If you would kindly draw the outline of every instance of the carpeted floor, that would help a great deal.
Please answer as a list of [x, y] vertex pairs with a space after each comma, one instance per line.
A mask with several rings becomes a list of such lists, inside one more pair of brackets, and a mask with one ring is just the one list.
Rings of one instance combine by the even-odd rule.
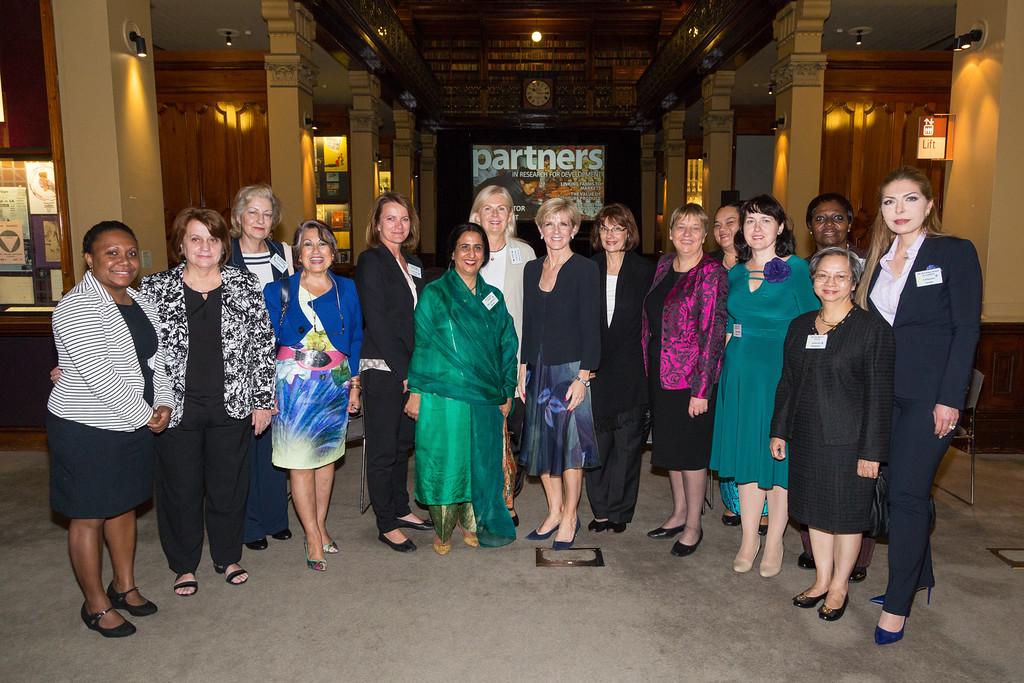
[[[134, 619], [139, 633], [125, 640], [107, 640], [85, 629], [77, 613], [82, 600], [67, 561], [65, 530], [48, 510], [46, 456], [41, 453], [0, 453], [0, 681], [513, 681], [542, 679], [572, 681], [927, 681], [1006, 681], [1023, 679], [1024, 571], [1012, 570], [985, 548], [1024, 545], [1024, 517], [1021, 513], [1024, 458], [983, 456], [978, 463], [978, 503], [973, 509], [942, 491], [935, 493], [939, 524], [932, 538], [938, 585], [929, 607], [919, 598], [902, 643], [878, 649], [871, 638], [879, 609], [866, 600], [885, 589], [887, 547], [880, 544], [866, 582], [852, 586], [850, 607], [841, 622], [825, 623], [813, 611], [793, 608], [790, 598], [812, 584], [812, 574], [796, 567], [800, 539], [794, 528], [787, 532], [784, 571], [772, 580], [730, 571], [740, 532], [720, 524], [721, 503], [704, 516], [705, 539], [695, 555], [681, 559], [670, 556], [671, 542], [649, 541], [644, 532], [660, 524], [671, 506], [667, 479], [645, 469], [636, 519], [624, 534], [580, 532], [580, 545], [602, 547], [606, 568], [536, 568], [534, 544], [522, 540], [502, 549], [472, 549], [456, 542], [449, 557], [437, 557], [430, 548], [430, 532], [411, 532], [421, 549], [407, 556], [393, 552], [377, 541], [371, 513], [358, 515], [359, 449], [352, 449], [339, 470], [329, 525], [342, 550], [323, 575], [305, 569], [300, 528], [292, 515], [295, 538], [243, 556], [252, 579], [242, 587], [227, 586], [205, 558], [198, 573], [201, 589], [193, 598], [175, 598], [157, 536], [153, 510], [140, 517], [137, 581], [161, 609], [155, 616]], [[522, 536], [541, 520], [544, 496], [538, 483], [529, 483], [518, 501]], [[939, 481], [959, 492], [967, 488], [967, 457], [955, 452], [948, 457]], [[580, 514], [584, 526], [590, 518], [585, 495]]]

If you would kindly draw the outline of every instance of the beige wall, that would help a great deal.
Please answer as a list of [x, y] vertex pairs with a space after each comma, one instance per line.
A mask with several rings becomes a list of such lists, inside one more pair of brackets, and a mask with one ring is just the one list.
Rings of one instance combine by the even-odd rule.
[[1019, 282], [1019, 255], [1024, 252], [1024, 232], [1020, 227], [1019, 196], [1024, 184], [1024, 169], [1019, 161], [1024, 157], [1024, 135], [1020, 134], [1019, 113], [1024, 110], [1024, 80], [1018, 75], [1024, 73], [1024, 3], [1005, 0], [959, 0], [957, 7], [957, 34], [967, 32], [975, 22], [983, 20], [989, 25], [983, 48], [957, 53], [954, 58], [950, 113], [957, 117], [952, 160], [948, 165], [943, 222], [948, 232], [971, 239], [977, 248], [985, 277], [983, 317], [993, 321], [1024, 321], [1024, 291]]
[[109, 219], [121, 220], [133, 228], [139, 238], [141, 249], [151, 255], [152, 264], [142, 272], [146, 273], [167, 268], [154, 77], [152, 58], [141, 59], [130, 53], [122, 35], [125, 19], [138, 25], [149, 49], [153, 50], [149, 6], [147, 0], [54, 0], [54, 22], [67, 175], [68, 197], [76, 281], [84, 273], [84, 262], [78, 256], [82, 236], [94, 223]]

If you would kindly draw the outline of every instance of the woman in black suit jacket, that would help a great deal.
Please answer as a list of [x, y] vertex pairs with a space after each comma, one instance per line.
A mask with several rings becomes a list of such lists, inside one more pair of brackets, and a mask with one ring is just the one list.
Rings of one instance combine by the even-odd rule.
[[889, 463], [889, 580], [875, 637], [877, 644], [886, 644], [900, 640], [916, 589], [934, 586], [929, 539], [931, 486], [938, 467], [950, 443], [969, 385], [980, 325], [982, 278], [976, 250], [970, 241], [942, 235], [929, 180], [917, 168], [903, 167], [891, 173], [881, 184], [879, 214], [873, 226], [865, 280], [871, 284], [859, 292], [859, 302], [882, 315], [893, 327], [896, 345], [893, 418]]
[[430, 530], [433, 524], [418, 517], [410, 510], [407, 484], [409, 452], [413, 446], [415, 424], [409, 412], [407, 375], [414, 344], [414, 309], [424, 285], [422, 263], [411, 253], [419, 242], [419, 222], [415, 211], [408, 199], [398, 193], [384, 193], [377, 198], [366, 229], [367, 250], [359, 256], [355, 277], [365, 325], [360, 364], [360, 372], [363, 394], [368, 488], [376, 519], [380, 541], [398, 552], [414, 551], [417, 546], [403, 534], [402, 528]]
[[616, 203], [603, 207], [595, 217], [591, 240], [592, 248], [600, 251], [592, 259], [599, 266], [601, 287], [601, 351], [600, 372], [592, 381], [591, 386], [596, 438], [602, 466], [585, 472], [586, 489], [594, 516], [588, 528], [596, 533], [609, 529], [621, 534], [632, 519], [637, 499], [648, 402], [640, 341], [643, 301], [654, 275], [654, 265], [633, 251], [639, 242], [639, 234], [632, 212], [624, 205]]

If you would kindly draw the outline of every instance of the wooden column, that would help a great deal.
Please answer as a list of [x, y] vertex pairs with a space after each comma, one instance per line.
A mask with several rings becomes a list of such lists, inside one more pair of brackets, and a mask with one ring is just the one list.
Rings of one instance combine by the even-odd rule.
[[352, 106], [350, 110], [350, 142], [349, 146], [352, 214], [352, 243], [354, 260], [366, 248], [365, 227], [370, 215], [374, 201], [377, 196], [377, 158], [379, 150], [379, 118], [377, 114], [380, 98], [380, 81], [368, 71], [348, 71], [350, 87], [352, 94]]
[[662, 118], [664, 166], [666, 179], [666, 195], [664, 203], [664, 211], [665, 221], [659, 241], [663, 253], [675, 251], [667, 235], [670, 227], [667, 223], [672, 211], [686, 201], [686, 161], [685, 157], [686, 145], [684, 134], [685, 109], [681, 108], [666, 113]]
[[[803, 215], [810, 200], [819, 193], [822, 133], [825, 57], [821, 50], [822, 25], [830, 14], [831, 0], [794, 0], [779, 11], [773, 23], [773, 30], [778, 52], [778, 61], [771, 72], [776, 94], [776, 116], [786, 121], [777, 127], [772, 191], [791, 217]], [[796, 230], [799, 253], [806, 254], [813, 251], [811, 235], [805, 230]]]
[[655, 250], [655, 237], [657, 232], [656, 205], [657, 180], [655, 150], [655, 135], [653, 131], [641, 134], [641, 174], [642, 204], [640, 220], [640, 225], [642, 240], [642, 252], [646, 254], [653, 254]]
[[437, 252], [436, 207], [436, 134], [429, 131], [422, 131], [420, 135], [421, 154], [420, 158], [419, 213], [421, 229], [420, 251], [425, 254], [433, 254]]
[[313, 87], [317, 70], [310, 58], [317, 28], [311, 14], [305, 6], [293, 0], [261, 0], [261, 13], [267, 24], [270, 41], [270, 52], [264, 57], [267, 76], [267, 100], [271, 173], [274, 190], [282, 205], [281, 238], [285, 238], [301, 221], [315, 216], [314, 150], [311, 130], [305, 120], [313, 121]]
[[722, 70], [706, 77], [702, 83], [701, 90], [704, 108], [701, 122], [703, 130], [703, 207], [710, 217], [721, 203], [721, 192], [732, 188], [733, 138], [733, 112], [731, 108], [731, 94], [735, 79], [735, 71]]

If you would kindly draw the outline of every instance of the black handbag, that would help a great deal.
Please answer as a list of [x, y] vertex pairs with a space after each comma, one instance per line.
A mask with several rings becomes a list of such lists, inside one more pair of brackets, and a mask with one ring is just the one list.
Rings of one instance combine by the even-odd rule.
[[870, 510], [870, 525], [866, 535], [876, 538], [884, 537], [888, 535], [889, 521], [888, 498], [888, 486], [884, 468], [880, 468], [876, 480]]

